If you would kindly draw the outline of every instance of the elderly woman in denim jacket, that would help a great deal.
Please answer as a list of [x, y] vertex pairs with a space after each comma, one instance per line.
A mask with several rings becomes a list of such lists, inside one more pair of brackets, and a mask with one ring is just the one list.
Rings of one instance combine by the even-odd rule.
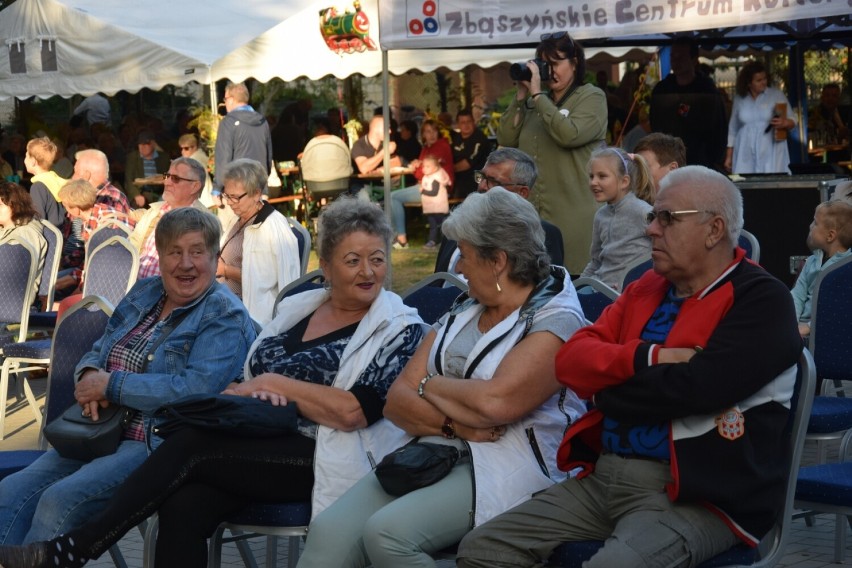
[[190, 207], [165, 213], [156, 230], [155, 239], [161, 262], [162, 276], [140, 280], [117, 306], [103, 335], [77, 365], [75, 396], [83, 414], [96, 418], [100, 409], [115, 403], [136, 410], [116, 452], [87, 463], [62, 457], [52, 449], [28, 467], [0, 481], [0, 544], [19, 544], [48, 539], [78, 526], [104, 508], [121, 482], [148, 457], [149, 450], [162, 441], [151, 433], [152, 413], [161, 405], [186, 395], [205, 392], [218, 393], [240, 374], [248, 349], [257, 334], [243, 304], [214, 278], [221, 230], [216, 217]]

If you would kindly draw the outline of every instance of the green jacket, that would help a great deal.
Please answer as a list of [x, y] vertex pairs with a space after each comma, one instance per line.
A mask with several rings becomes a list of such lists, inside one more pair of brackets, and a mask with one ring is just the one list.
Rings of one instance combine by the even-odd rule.
[[539, 176], [530, 198], [542, 218], [558, 226], [563, 236], [565, 255], [565, 266], [571, 274], [580, 274], [589, 260], [594, 216], [598, 206], [589, 190], [588, 163], [592, 151], [605, 145], [607, 122], [606, 96], [598, 87], [586, 84], [578, 87], [558, 109], [548, 96], [540, 96], [522, 101], [513, 100], [501, 119], [497, 134], [497, 141], [501, 146], [516, 147], [530, 155], [538, 166]]

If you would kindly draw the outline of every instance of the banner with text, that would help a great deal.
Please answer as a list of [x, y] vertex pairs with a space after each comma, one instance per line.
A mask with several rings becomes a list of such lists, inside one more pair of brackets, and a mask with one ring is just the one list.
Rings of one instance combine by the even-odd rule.
[[848, 15], [852, 10], [852, 0], [546, 0], [528, 3], [514, 0], [473, 1], [469, 0], [381, 0], [379, 4], [380, 40], [384, 49], [453, 47], [537, 43], [542, 34], [566, 30], [576, 39], [616, 37], [677, 32], [764, 24], [809, 18]]

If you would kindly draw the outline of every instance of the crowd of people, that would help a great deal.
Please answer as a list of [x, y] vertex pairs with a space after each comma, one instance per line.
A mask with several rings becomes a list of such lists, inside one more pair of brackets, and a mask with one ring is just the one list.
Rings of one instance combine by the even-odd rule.
[[[792, 291], [751, 260], [737, 242], [743, 227], [742, 196], [723, 172], [778, 172], [789, 166], [783, 134], [795, 126], [793, 113], [758, 61], [742, 68], [729, 121], [714, 82], [697, 68], [696, 46], [678, 39], [672, 49], [672, 74], [656, 86], [644, 129], [626, 149], [605, 143], [611, 115], [605, 90], [585, 82], [585, 50], [568, 33], [544, 34], [499, 124], [495, 149], [466, 108], [458, 112], [451, 135], [439, 120], [404, 121], [390, 141], [391, 165], [410, 165], [415, 183], [391, 193], [390, 222], [349, 173], [372, 173], [385, 166], [383, 143], [390, 127], [378, 114], [349, 150], [326, 118], [316, 121], [315, 138], [301, 141], [306, 166], [332, 172], [322, 184], [351, 179], [319, 215], [316, 245], [324, 286], [277, 300], [282, 288], [300, 276], [299, 250], [287, 220], [266, 198], [276, 141], [242, 83], [227, 86], [211, 181], [207, 155], [190, 132], [179, 137], [179, 156], [170, 157], [147, 127], [135, 134], [136, 148], [126, 157], [124, 191], [111, 183], [109, 154], [99, 149], [77, 148], [70, 182], [51, 169], [61, 152], [47, 136], [27, 142], [22, 164], [31, 175], [29, 191], [14, 181], [0, 181], [0, 241], [14, 235], [45, 256], [42, 222], [62, 226], [67, 243], [85, 243], [103, 223], [124, 223], [140, 256], [139, 279], [116, 308], [103, 335], [76, 368], [75, 398], [82, 415], [96, 418], [103, 407], [121, 404], [134, 411], [115, 453], [86, 463], [49, 451], [26, 469], [0, 480], [0, 566], [75, 568], [97, 558], [146, 517], [159, 513], [155, 566], [207, 566], [207, 538], [227, 518], [256, 502], [311, 502], [311, 523], [299, 566], [430, 566], [439, 552], [458, 543], [458, 566], [540, 566], [563, 541], [605, 541], [586, 566], [694, 566], [740, 543], [757, 546], [784, 505], [785, 435], [799, 355], [809, 332], [813, 284], [819, 272], [848, 256], [852, 241], [852, 198], [819, 204], [806, 239], [813, 252]], [[198, 392], [256, 398], [278, 407], [295, 402], [297, 426], [270, 438], [186, 428], [163, 440], [156, 429], [159, 406]], [[409, 247], [404, 204], [420, 202], [431, 227], [425, 248], [437, 250], [435, 270], [456, 273], [468, 287], [431, 327], [384, 284], [393, 253]], [[439, 480], [401, 495], [390, 493], [373, 471], [377, 461], [399, 447], [423, 443], [450, 446], [460, 457]], [[573, 279], [592, 277], [622, 293], [595, 322], [587, 324]], [[75, 301], [85, 261], [80, 246], [65, 246], [60, 282]], [[654, 268], [624, 288], [627, 268], [649, 258]], [[94, 99], [78, 114], [100, 125], [103, 106]], [[304, 128], [303, 105], [286, 110], [288, 128]], [[843, 133], [828, 105], [823, 115], [835, 133]]]

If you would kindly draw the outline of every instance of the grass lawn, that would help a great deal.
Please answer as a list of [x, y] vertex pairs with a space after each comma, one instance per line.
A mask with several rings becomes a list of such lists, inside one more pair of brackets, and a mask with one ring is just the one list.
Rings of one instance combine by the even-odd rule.
[[[415, 283], [433, 272], [438, 249], [428, 250], [422, 248], [428, 235], [425, 219], [420, 215], [409, 215], [408, 230], [409, 248], [404, 250], [391, 250], [391, 270], [387, 278], [391, 283], [390, 288], [397, 293], [401, 293]], [[308, 272], [320, 268], [315, 248], [311, 252], [311, 256], [308, 267]]]

